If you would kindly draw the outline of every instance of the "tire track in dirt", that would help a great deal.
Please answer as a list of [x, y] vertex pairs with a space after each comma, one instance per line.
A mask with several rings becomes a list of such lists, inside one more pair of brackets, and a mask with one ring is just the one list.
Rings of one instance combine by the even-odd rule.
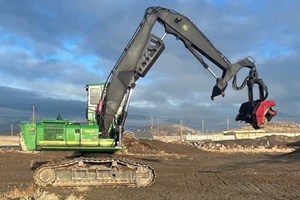
[[198, 177], [195, 170], [195, 167], [193, 167], [192, 175], [198, 184], [196, 184], [200, 187], [203, 187], [204, 185], [201, 179], [201, 178]]
[[228, 182], [228, 179], [225, 179], [222, 174], [218, 173], [215, 173], [214, 175], [217, 179], [220, 184], [217, 185], [217, 188], [220, 190], [227, 189], [228, 187], [228, 183], [225, 182]]
[[[255, 178], [254, 182], [258, 184], [262, 189], [265, 193], [269, 194], [271, 198], [278, 198], [278, 194], [281, 194], [281, 196], [287, 196], [291, 194], [300, 194], [299, 191], [299, 185], [300, 181], [299, 177], [293, 177], [288, 180], [287, 180], [285, 175], [277, 175], [276, 172], [274, 174], [262, 175], [258, 176], [260, 177], [255, 177]], [[286, 186], [289, 185], [288, 187]]]
[[[238, 193], [248, 195], [248, 197], [253, 197], [251, 196], [259, 197], [263, 199], [274, 199], [283, 198], [292, 194], [299, 194], [298, 186], [299, 182], [299, 178], [295, 180], [290, 180], [296, 182], [295, 186], [290, 186], [291, 184], [284, 181], [286, 177], [284, 174], [280, 175], [276, 172], [272, 172], [268, 175], [255, 174], [251, 175], [247, 174], [248, 175], [238, 172], [233, 176], [231, 171], [231, 174], [220, 172], [222, 173], [216, 173], [215, 176], [219, 181], [220, 185], [218, 185], [217, 189], [223, 190], [236, 191], [232, 194]], [[286, 187], [287, 184], [290, 187]], [[296, 196], [296, 198], [300, 196]], [[298, 185], [297, 182], [298, 181]]]
[[[259, 195], [264, 195], [265, 197], [265, 193], [264, 191], [261, 187], [259, 183], [259, 185], [255, 184], [256, 182], [257, 181], [253, 181], [253, 179], [248, 176], [250, 175], [244, 175], [238, 174], [237, 176], [231, 177], [232, 182], [238, 187], [235, 188], [239, 189], [239, 192], [243, 192], [244, 193], [254, 195], [252, 194]], [[268, 195], [269, 197], [269, 194]]]
[[203, 189], [207, 191], [212, 190], [224, 190], [228, 187], [226, 182], [221, 176], [220, 178], [219, 172], [206, 172], [204, 171], [200, 172], [198, 171], [197, 173], [201, 175], [196, 175], [196, 173], [195, 173], [194, 177], [198, 179], [199, 181], [199, 187], [205, 188]]
[[183, 175], [184, 184], [185, 188], [186, 191], [190, 189], [189, 182], [187, 181], [187, 177], [188, 175], [186, 171]]
[[227, 172], [204, 172], [206, 173], [201, 173], [201, 177], [206, 179], [205, 184], [202, 184], [202, 188], [203, 187], [207, 190], [216, 190], [221, 192], [226, 191], [228, 191], [227, 192], [226, 196], [229, 197], [237, 193], [240, 194], [248, 194], [248, 196], [264, 196], [264, 198], [268, 198], [266, 197], [272, 198], [277, 197], [273, 195], [276, 194], [276, 188], [273, 187], [269, 185], [264, 186], [266, 187], [261, 187], [260, 182], [263, 182], [262, 181], [258, 179], [249, 178], [249, 175], [245, 175], [238, 173], [237, 173], [233, 176], [232, 171], [229, 175]]

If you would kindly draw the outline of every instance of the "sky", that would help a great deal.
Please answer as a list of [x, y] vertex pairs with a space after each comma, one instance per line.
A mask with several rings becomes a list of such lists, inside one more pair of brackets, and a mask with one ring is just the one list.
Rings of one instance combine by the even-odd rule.
[[[275, 100], [278, 114], [273, 121], [289, 121], [300, 122], [299, 65], [300, 41], [300, 25], [298, 16], [300, 5], [300, 1], [294, 0], [281, 1], [277, 0], [167, 0], [163, 1], [133, 0], [67, 0], [63, 1], [55, 0], [0, 0], [0, 130], [13, 124], [32, 119], [32, 110], [34, 105], [37, 119], [56, 117], [58, 112], [64, 118], [80, 121], [85, 121], [86, 95], [85, 84], [104, 82], [141, 21], [146, 8], [154, 5], [172, 9], [188, 17], [232, 63], [249, 56], [253, 57], [260, 76], [268, 86], [270, 99]], [[147, 75], [137, 81], [129, 108], [129, 114], [125, 127], [130, 128], [162, 123], [182, 123], [193, 128], [206, 131], [221, 130], [241, 125], [234, 120], [241, 103], [247, 101], [247, 91], [234, 91], [229, 83], [225, 97], [218, 97], [212, 102], [210, 98], [215, 80], [185, 47], [182, 42], [169, 34], [164, 41], [166, 48]], [[248, 72], [243, 70], [237, 78], [240, 84]], [[209, 65], [216, 74], [220, 76], [220, 70], [211, 63]], [[163, 27], [157, 25], [158, 34], [163, 33]]]

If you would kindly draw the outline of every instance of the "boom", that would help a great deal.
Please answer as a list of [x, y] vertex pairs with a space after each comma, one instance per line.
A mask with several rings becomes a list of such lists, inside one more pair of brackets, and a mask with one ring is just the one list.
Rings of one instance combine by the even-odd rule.
[[[250, 99], [250, 94], [252, 95], [253, 84], [258, 84], [260, 92], [260, 101], [267, 99], [267, 92], [266, 87], [258, 77], [254, 63], [247, 58], [241, 60], [233, 64], [221, 53], [197, 27], [192, 21], [183, 15], [175, 11], [160, 7], [149, 7], [146, 11], [144, 17], [110, 74], [106, 82], [99, 105], [98, 120], [101, 134], [108, 137], [111, 132], [121, 134], [126, 119], [128, 106], [135, 83], [140, 77], [144, 77], [161, 54], [165, 47], [163, 41], [167, 34], [173, 35], [184, 43], [185, 46], [197, 59], [216, 79], [216, 84], [213, 88], [211, 98], [221, 95], [224, 96], [224, 92], [227, 86], [227, 82], [231, 80], [237, 74], [240, 69], [245, 67], [251, 69], [246, 81], [248, 83], [249, 101], [252, 105], [253, 100]], [[162, 37], [158, 37], [151, 32], [156, 22], [160, 23], [164, 28], [165, 32]], [[208, 59], [223, 72], [220, 78], [215, 74], [204, 60], [202, 56]], [[235, 89], [243, 89], [236, 86]], [[251, 84], [248, 79], [252, 80]]]

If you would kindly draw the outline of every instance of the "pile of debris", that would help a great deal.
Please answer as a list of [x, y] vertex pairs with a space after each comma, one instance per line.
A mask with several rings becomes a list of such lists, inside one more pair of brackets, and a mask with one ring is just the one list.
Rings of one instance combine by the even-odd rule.
[[248, 146], [240, 145], [236, 144], [231, 146], [229, 145], [217, 143], [197, 143], [199, 142], [191, 144], [186, 144], [189, 145], [195, 146], [201, 150], [206, 151], [215, 152], [232, 153], [236, 152], [249, 153], [289, 153], [294, 151], [295, 150], [294, 148], [286, 147], [282, 147], [277, 145], [271, 146], [266, 145], [262, 146], [263, 145], [257, 146]]
[[126, 149], [117, 153], [122, 154], [136, 154], [134, 155], [141, 154], [161, 154], [165, 153], [158, 148], [149, 144], [142, 140], [139, 140], [131, 135], [126, 135], [126, 136], [122, 138], [122, 145], [127, 148]]
[[[259, 130], [262, 131], [272, 133], [300, 133], [300, 124], [298, 124], [294, 122], [270, 122], [262, 129]], [[230, 131], [249, 131], [253, 130], [252, 126], [244, 126], [238, 129], [233, 129]], [[229, 130], [228, 132], [230, 132]]]
[[228, 141], [208, 142], [184, 142], [184, 145], [189, 146], [194, 146], [203, 151], [220, 152], [229, 153], [233, 152], [256, 153], [287, 153], [292, 152], [296, 149], [300, 148], [299, 140], [300, 142], [300, 137], [294, 137], [278, 136], [272, 135], [274, 136], [268, 136], [257, 139], [250, 139], [232, 140]]

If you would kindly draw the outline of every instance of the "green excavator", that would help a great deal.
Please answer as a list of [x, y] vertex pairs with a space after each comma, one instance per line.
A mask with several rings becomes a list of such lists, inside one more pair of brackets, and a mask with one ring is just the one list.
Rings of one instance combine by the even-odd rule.
[[[175, 11], [160, 7], [148, 7], [142, 21], [106, 80], [104, 84], [91, 84], [86, 86], [87, 94], [87, 107], [86, 111], [87, 123], [81, 123], [63, 119], [59, 116], [55, 119], [44, 119], [40, 122], [23, 122], [20, 126], [20, 142], [23, 150], [34, 151], [67, 151], [67, 150], [80, 152], [82, 156], [47, 163], [38, 167], [34, 174], [34, 182], [40, 186], [80, 186], [87, 185], [113, 187], [142, 187], [151, 185], [155, 178], [155, 173], [152, 167], [144, 164], [112, 156], [101, 158], [84, 156], [88, 153], [92, 152], [100, 155], [115, 152], [124, 148], [121, 143], [130, 100], [134, 88], [138, 79], [145, 76], [165, 48], [163, 40], [169, 34], [173, 35], [179, 40], [183, 42], [185, 47], [193, 54], [200, 63], [216, 80], [216, 84], [213, 88], [211, 98], [224, 94], [228, 82], [233, 79], [233, 88], [241, 91], [247, 84], [248, 92], [248, 101], [242, 104], [236, 119], [250, 124], [256, 129], [261, 128], [277, 114], [272, 108], [276, 103], [272, 100], [266, 100], [268, 95], [267, 87], [259, 77], [253, 60], [249, 58], [242, 59], [233, 64], [218, 50], [190, 19]], [[249, 74], [241, 86], [237, 86], [236, 81], [237, 74], [241, 68], [249, 68]], [[154, 35], [152, 30], [155, 24], [161, 24], [165, 33], [160, 37]], [[217, 76], [205, 61], [203, 56], [221, 70], [221, 78]], [[259, 93], [259, 99], [253, 100], [253, 85], [258, 85]]]

